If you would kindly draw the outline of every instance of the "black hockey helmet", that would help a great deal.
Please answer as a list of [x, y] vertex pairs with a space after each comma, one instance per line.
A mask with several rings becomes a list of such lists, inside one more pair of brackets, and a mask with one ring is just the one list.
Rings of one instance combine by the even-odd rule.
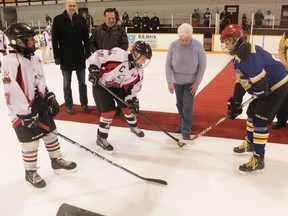
[[[132, 46], [131, 53], [133, 57], [135, 66], [138, 67], [142, 67], [142, 68], [146, 67], [149, 63], [151, 58], [152, 58], [152, 50], [150, 46], [147, 42], [141, 41], [136, 41]], [[136, 62], [142, 55], [146, 57], [147, 59], [148, 60], [144, 63], [140, 65], [139, 66]]]
[[[22, 53], [25, 55], [30, 55], [35, 52], [36, 48], [35, 47], [29, 48], [28, 49], [27, 42], [30, 37], [32, 37], [36, 36], [36, 34], [33, 28], [25, 23], [18, 23], [16, 24], [12, 24], [7, 30], [6, 34], [8, 38], [10, 43], [9, 44], [12, 48], [16, 50], [17, 52]], [[21, 40], [25, 46], [19, 46], [19, 40]]]

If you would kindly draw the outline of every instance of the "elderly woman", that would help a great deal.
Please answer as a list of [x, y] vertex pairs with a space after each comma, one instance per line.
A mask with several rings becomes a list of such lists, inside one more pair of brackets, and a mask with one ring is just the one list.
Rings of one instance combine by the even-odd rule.
[[166, 77], [168, 85], [169, 92], [173, 94], [175, 90], [176, 96], [176, 104], [180, 117], [180, 121], [179, 126], [176, 127], [176, 132], [182, 133], [182, 138], [186, 140], [190, 139], [191, 130], [192, 126], [192, 119], [194, 97], [200, 83], [201, 83], [206, 67], [206, 55], [202, 44], [198, 41], [192, 38], [193, 30], [192, 26], [186, 23], [184, 23], [178, 27], [178, 33], [179, 39], [171, 43], [167, 54], [166, 63]]

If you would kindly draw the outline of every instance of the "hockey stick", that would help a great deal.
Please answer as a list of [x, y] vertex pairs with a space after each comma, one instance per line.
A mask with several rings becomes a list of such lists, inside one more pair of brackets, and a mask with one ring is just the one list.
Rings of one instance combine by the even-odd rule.
[[[185, 142], [189, 142], [191, 140], [181, 140], [175, 137], [168, 132], [160, 126], [153, 121], [147, 116], [139, 111], [137, 114], [141, 116], [150, 123], [159, 129], [175, 141], [177, 142], [178, 146], [180, 146], [180, 147], [186, 144]], [[98, 85], [102, 87], [104, 89], [116, 99], [123, 104], [129, 107], [129, 104], [118, 96], [112, 91], [104, 85], [103, 84], [99, 82]]]
[[97, 153], [82, 145], [74, 141], [60, 133], [59, 132], [51, 131], [49, 127], [44, 124], [40, 122], [38, 124], [41, 128], [58, 136], [69, 142], [78, 147], [87, 151], [101, 159], [131, 174], [143, 180], [155, 183], [159, 183], [160, 184], [165, 185], [169, 184], [165, 181], [160, 179], [149, 178], [143, 177], [127, 169], [112, 161]]
[[[210, 126], [199, 133], [190, 139], [191, 141], [196, 139], [201, 136], [205, 134], [209, 131], [214, 127], [221, 123], [222, 122], [227, 118], [227, 115], [225, 115], [225, 116], [221, 118], [221, 119], [214, 123]], [[257, 97], [253, 95], [251, 98], [241, 104], [237, 109], [241, 109], [242, 108], [251, 102], [255, 99], [257, 98]], [[181, 146], [180, 145], [178, 146], [183, 147], [185, 144]]]

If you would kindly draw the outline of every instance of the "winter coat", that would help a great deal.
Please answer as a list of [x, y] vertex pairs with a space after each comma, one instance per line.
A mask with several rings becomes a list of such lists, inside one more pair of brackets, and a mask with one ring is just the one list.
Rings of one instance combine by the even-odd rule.
[[60, 59], [60, 66], [61, 70], [67, 71], [78, 70], [82, 70], [86, 68], [85, 65], [86, 58], [88, 58], [91, 54], [89, 48], [89, 31], [87, 26], [86, 21], [83, 17], [75, 13], [72, 17], [72, 23], [66, 11], [61, 14], [56, 16], [53, 21], [52, 32], [52, 42], [55, 61]]

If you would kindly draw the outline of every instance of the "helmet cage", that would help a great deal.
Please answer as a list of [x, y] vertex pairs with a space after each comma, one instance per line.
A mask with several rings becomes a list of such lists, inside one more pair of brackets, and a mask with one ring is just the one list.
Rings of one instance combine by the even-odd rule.
[[[224, 53], [232, 55], [234, 55], [236, 50], [237, 50], [237, 46], [240, 39], [244, 39], [244, 35], [243, 31], [241, 27], [235, 24], [231, 24], [226, 27], [221, 34], [220, 40], [221, 42], [221, 49], [222, 49]], [[233, 44], [234, 48], [233, 50], [228, 50], [226, 47], [226, 43], [228, 40]]]

